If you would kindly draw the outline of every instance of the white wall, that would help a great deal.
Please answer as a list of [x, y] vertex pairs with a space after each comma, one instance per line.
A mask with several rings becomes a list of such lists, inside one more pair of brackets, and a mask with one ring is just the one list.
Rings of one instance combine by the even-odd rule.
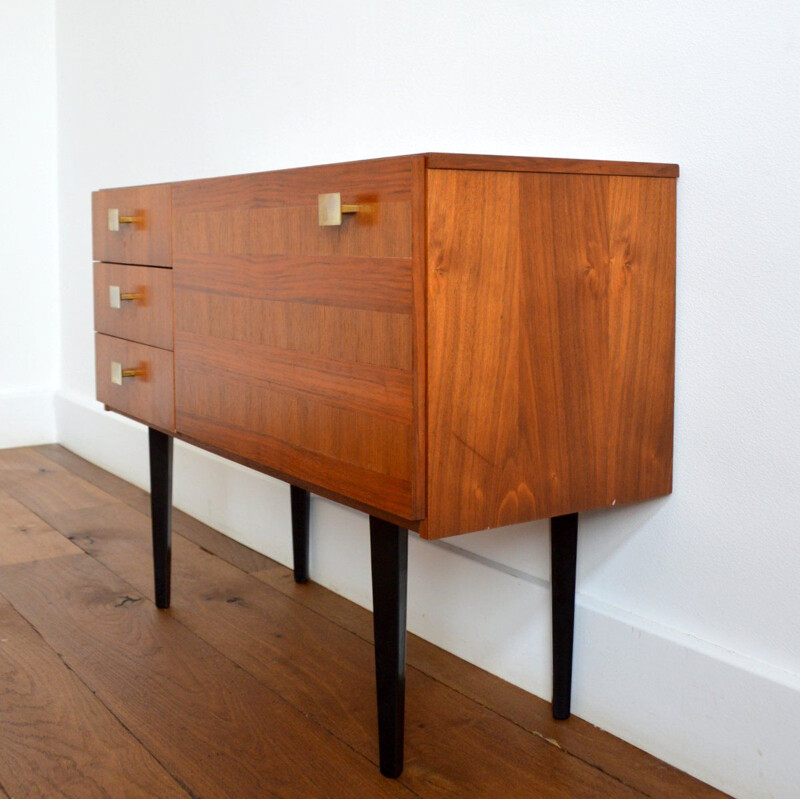
[[53, 400], [58, 364], [58, 293], [56, 195], [56, 145], [55, 13], [53, 0], [1, 0], [0, 5], [0, 217], [0, 447], [52, 441], [55, 436]]
[[[800, 634], [798, 514], [800, 361], [798, 231], [800, 204], [800, 2], [708, 2], [637, 0], [538, 2], [432, 2], [208, 0], [72, 0], [57, 9], [62, 388], [58, 401], [59, 439], [76, 451], [146, 486], [144, 437], [140, 428], [100, 412], [94, 403], [89, 202], [91, 189], [432, 150], [679, 162], [678, 301], [675, 491], [669, 498], [582, 517], [574, 711], [730, 792], [787, 795], [800, 792]], [[411, 539], [410, 629], [539, 695], [550, 696], [547, 527], [538, 523], [431, 544]], [[286, 486], [182, 446], [177, 453], [176, 504], [287, 564], [291, 560]], [[317, 498], [313, 506], [312, 577], [365, 605], [369, 604], [366, 517]]]

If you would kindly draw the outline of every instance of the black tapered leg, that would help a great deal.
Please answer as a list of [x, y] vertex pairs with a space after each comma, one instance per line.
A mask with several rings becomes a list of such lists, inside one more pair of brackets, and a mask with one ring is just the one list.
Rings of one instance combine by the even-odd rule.
[[552, 621], [553, 635], [553, 689], [552, 710], [554, 719], [567, 719], [570, 715], [573, 646], [578, 524], [578, 514], [574, 513], [551, 518]]
[[406, 665], [406, 618], [408, 535], [406, 529], [370, 516], [372, 582], [373, 592], [375, 654], [379, 731], [380, 772], [385, 776], [395, 778], [401, 774], [403, 767], [405, 681]]
[[296, 486], [290, 485], [293, 545], [294, 569], [294, 579], [296, 583], [306, 583], [308, 579], [309, 527], [310, 493]]
[[170, 603], [172, 494], [172, 469], [173, 437], [151, 428], [149, 428], [149, 452], [151, 495], [151, 514], [156, 606], [161, 609], [167, 609]]

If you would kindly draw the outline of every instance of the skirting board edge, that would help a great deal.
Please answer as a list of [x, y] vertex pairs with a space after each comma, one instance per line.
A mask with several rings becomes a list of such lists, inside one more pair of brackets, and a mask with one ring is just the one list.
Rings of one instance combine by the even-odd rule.
[[0, 448], [21, 447], [56, 442], [56, 430], [54, 404], [54, 392], [47, 390], [0, 392]]

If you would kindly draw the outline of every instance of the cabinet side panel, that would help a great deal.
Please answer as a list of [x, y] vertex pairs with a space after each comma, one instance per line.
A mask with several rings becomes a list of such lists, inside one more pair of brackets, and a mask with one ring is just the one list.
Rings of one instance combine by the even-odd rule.
[[429, 389], [429, 515], [421, 534], [434, 538], [633, 501], [668, 493], [671, 489], [673, 375], [674, 371], [674, 181], [670, 179], [538, 174], [489, 173], [434, 170], [429, 172]]
[[520, 372], [520, 276], [519, 175], [511, 172], [428, 170], [428, 515], [419, 532], [431, 539], [515, 522], [536, 513], [532, 489], [519, 483], [528, 470], [519, 460]]
[[676, 181], [667, 179], [611, 178], [609, 183], [610, 245], [611, 269], [610, 304], [609, 448], [608, 459], [610, 502], [622, 503], [667, 494], [672, 491], [673, 429], [675, 352]]

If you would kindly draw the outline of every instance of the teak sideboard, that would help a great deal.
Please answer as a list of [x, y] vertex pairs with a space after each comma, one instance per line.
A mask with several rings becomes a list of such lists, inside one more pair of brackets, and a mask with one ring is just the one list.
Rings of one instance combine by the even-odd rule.
[[370, 514], [381, 772], [396, 777], [402, 770], [406, 619], [407, 529], [433, 539], [543, 518], [552, 520], [554, 716], [569, 716], [578, 513], [664, 495], [671, 492], [675, 313], [675, 209], [677, 165], [432, 153], [306, 168], [98, 191], [92, 197], [97, 397], [106, 407], [148, 425], [157, 606], [169, 607], [172, 446], [175, 437], [290, 482], [296, 580], [307, 581], [309, 491]]

